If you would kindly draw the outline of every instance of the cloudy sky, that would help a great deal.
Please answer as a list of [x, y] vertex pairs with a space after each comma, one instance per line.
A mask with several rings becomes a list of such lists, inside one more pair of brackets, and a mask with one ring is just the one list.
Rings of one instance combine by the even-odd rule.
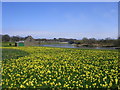
[[118, 3], [116, 2], [3, 2], [2, 11], [2, 28], [3, 26], [2, 33], [4, 34], [15, 35], [24, 36], [31, 35], [35, 38], [73, 38], [80, 39], [84, 37], [101, 39], [104, 38], [110, 37], [113, 38], [117, 38], [118, 34]]

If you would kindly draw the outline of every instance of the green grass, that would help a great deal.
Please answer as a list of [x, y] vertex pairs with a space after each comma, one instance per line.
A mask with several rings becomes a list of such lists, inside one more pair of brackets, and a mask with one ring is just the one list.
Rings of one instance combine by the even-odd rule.
[[9, 44], [13, 45], [11, 46], [14, 47], [15, 43], [13, 42], [2, 42], [2, 47], [11, 47]]
[[3, 63], [7, 61], [5, 60], [16, 59], [20, 57], [22, 57], [28, 55], [28, 53], [27, 52], [15, 49], [2, 49], [2, 57]]

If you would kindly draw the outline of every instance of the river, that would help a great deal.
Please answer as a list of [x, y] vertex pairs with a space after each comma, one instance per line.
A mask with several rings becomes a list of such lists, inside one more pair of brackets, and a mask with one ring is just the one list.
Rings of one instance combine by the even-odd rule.
[[39, 45], [39, 46], [50, 47], [54, 47], [67, 48], [75, 48], [88, 49], [116, 49], [113, 47], [77, 47], [70, 44], [47, 44], [43, 45]]

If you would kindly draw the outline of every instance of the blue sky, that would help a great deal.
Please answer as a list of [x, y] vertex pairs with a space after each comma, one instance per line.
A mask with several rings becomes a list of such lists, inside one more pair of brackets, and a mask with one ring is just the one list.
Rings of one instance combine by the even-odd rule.
[[110, 37], [113, 38], [117, 38], [118, 34], [118, 9], [117, 2], [35, 2], [3, 2], [2, 11], [2, 23], [3, 27], [2, 32], [4, 34], [15, 35], [24, 36], [31, 35], [35, 38], [73, 38], [80, 39], [84, 37], [101, 39], [102, 38]]

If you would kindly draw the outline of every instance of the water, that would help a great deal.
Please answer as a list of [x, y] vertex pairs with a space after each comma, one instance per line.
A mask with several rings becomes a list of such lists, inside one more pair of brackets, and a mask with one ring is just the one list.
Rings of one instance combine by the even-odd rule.
[[77, 47], [70, 44], [48, 44], [44, 45], [40, 45], [38, 46], [50, 47], [54, 47], [67, 48], [77, 48], [90, 49], [116, 49], [113, 47]]

